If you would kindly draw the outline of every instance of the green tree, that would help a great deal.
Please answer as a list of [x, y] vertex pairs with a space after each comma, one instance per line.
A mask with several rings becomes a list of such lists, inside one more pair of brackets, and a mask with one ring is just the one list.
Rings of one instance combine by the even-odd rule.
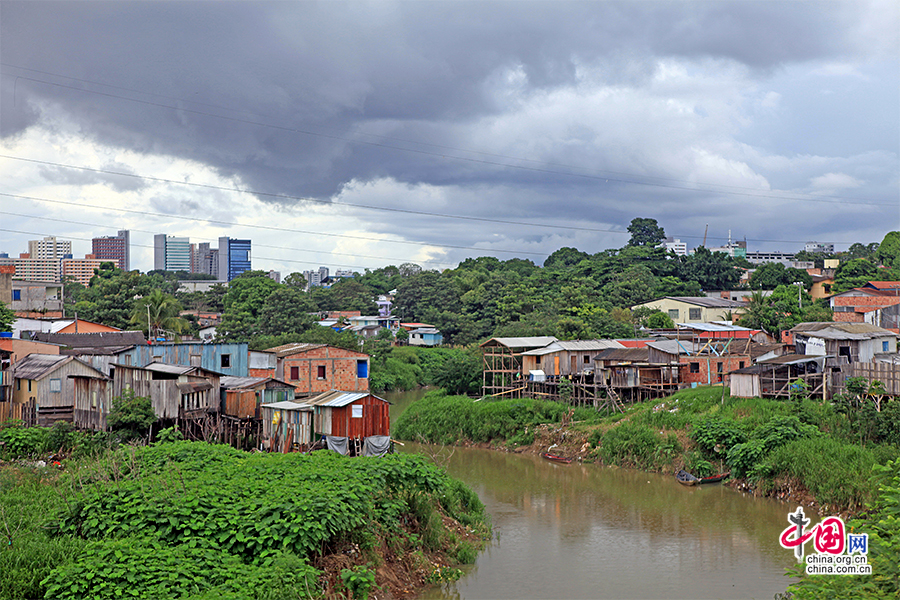
[[661, 311], [656, 311], [647, 318], [646, 324], [649, 328], [656, 329], [674, 329], [675, 325], [671, 317]]
[[79, 318], [104, 324], [126, 330], [131, 322], [137, 300], [150, 295], [153, 290], [158, 289], [166, 294], [173, 295], [174, 286], [159, 275], [143, 275], [137, 271], [126, 272], [114, 267], [111, 263], [102, 263], [100, 268], [95, 270], [95, 274], [88, 287], [74, 290], [71, 297], [72, 309], [77, 313]]
[[298, 288], [283, 285], [273, 289], [265, 300], [261, 309], [258, 314], [258, 325], [259, 333], [263, 335], [277, 335], [287, 333], [300, 333], [316, 326], [314, 317], [315, 307], [307, 294]]
[[4, 332], [8, 332], [12, 331], [12, 326], [16, 319], [15, 312], [4, 304], [0, 304], [0, 331]]
[[159, 289], [153, 289], [148, 296], [138, 299], [133, 308], [130, 323], [148, 332], [148, 338], [152, 339], [161, 334], [173, 334], [176, 338], [188, 326], [188, 322], [179, 316], [182, 307], [174, 297], [164, 293]]
[[628, 243], [629, 246], [646, 246], [655, 247], [662, 243], [666, 236], [663, 228], [658, 225], [656, 219], [648, 218], [634, 218], [627, 229], [631, 233], [631, 237]]
[[877, 267], [871, 261], [864, 259], [855, 259], [840, 264], [836, 272], [834, 284], [832, 288], [832, 293], [839, 293], [851, 289], [865, 285], [869, 280], [877, 280]]
[[116, 432], [125, 440], [141, 438], [147, 434], [151, 425], [157, 421], [156, 416], [153, 410], [150, 397], [136, 396], [132, 389], [125, 389], [121, 395], [113, 398], [111, 408], [107, 418], [107, 424], [111, 431]]
[[655, 292], [658, 286], [658, 281], [649, 268], [642, 265], [634, 265], [615, 275], [612, 281], [602, 287], [602, 296], [612, 305], [618, 307], [629, 307], [656, 299]]
[[737, 267], [735, 259], [723, 253], [718, 252], [714, 253], [702, 246], [697, 248], [692, 255], [678, 258], [676, 276], [687, 282], [693, 281], [698, 283], [703, 290], [727, 290], [734, 289], [740, 280], [742, 270]]
[[882, 265], [900, 269], [900, 231], [892, 231], [887, 233], [882, 241], [878, 246], [874, 254], [875, 259]]
[[786, 268], [782, 263], [767, 263], [754, 270], [749, 280], [748, 285], [751, 289], [768, 290], [773, 290], [780, 285], [790, 285], [796, 282], [801, 282], [807, 290], [811, 288], [813, 282], [811, 276], [804, 270], [793, 268]]
[[765, 331], [772, 334], [777, 333], [777, 316], [768, 299], [762, 290], [757, 290], [747, 297], [747, 305], [740, 316], [737, 324], [741, 326]]
[[563, 247], [550, 254], [544, 262], [543, 265], [544, 268], [551, 268], [562, 269], [574, 266], [584, 260], [591, 259], [588, 253], [580, 251], [573, 247]]
[[219, 337], [230, 341], [247, 340], [261, 333], [259, 321], [261, 311], [271, 293], [282, 286], [268, 277], [267, 273], [260, 271], [246, 271], [231, 281], [224, 298], [224, 312], [221, 323], [217, 328], [217, 333]]

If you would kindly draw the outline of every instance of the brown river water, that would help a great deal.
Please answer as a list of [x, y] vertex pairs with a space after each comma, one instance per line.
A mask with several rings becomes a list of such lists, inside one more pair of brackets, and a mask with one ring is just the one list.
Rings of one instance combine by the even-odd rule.
[[[719, 484], [691, 487], [682, 486], [671, 476], [585, 464], [558, 465], [534, 456], [479, 449], [455, 448], [447, 463], [448, 471], [476, 491], [493, 519], [494, 539], [458, 582], [423, 592], [420, 599], [479, 599], [760, 598], [771, 599], [791, 583], [784, 570], [795, 563], [792, 553], [779, 547], [778, 537], [788, 524], [786, 515], [797, 507], [772, 500], [755, 498]], [[415, 392], [389, 395], [397, 414], [422, 394]], [[418, 445], [407, 443], [400, 451], [419, 451]]]

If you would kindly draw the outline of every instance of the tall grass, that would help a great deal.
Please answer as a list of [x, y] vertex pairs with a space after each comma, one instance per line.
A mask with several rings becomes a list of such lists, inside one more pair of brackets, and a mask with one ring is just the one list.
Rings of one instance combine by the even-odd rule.
[[846, 509], [855, 512], [873, 499], [877, 489], [877, 482], [873, 475], [873, 468], [880, 457], [871, 449], [825, 436], [818, 436], [794, 440], [775, 449], [765, 458], [760, 468], [770, 478], [785, 476], [797, 479], [814, 495], [819, 503], [838, 509]]
[[55, 566], [68, 562], [81, 553], [86, 541], [69, 536], [49, 537], [42, 527], [47, 516], [60, 509], [64, 504], [63, 498], [56, 490], [56, 473], [40, 469], [6, 467], [0, 470], [0, 598], [11, 600], [42, 598], [45, 590], [40, 584]]

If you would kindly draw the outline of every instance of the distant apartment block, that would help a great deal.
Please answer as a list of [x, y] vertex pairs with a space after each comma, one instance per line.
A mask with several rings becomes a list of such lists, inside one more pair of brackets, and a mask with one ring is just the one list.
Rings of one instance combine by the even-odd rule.
[[165, 234], [158, 234], [154, 236], [154, 270], [180, 271], [191, 272], [191, 245], [188, 237], [182, 237], [168, 236]]
[[90, 281], [94, 274], [94, 270], [99, 268], [103, 262], [113, 262], [118, 268], [119, 264], [116, 259], [109, 259], [103, 260], [96, 258], [93, 254], [89, 254], [83, 259], [66, 258], [62, 260], [62, 274], [63, 280], [68, 277], [74, 278], [77, 282], [86, 287], [89, 285]]
[[776, 263], [781, 263], [788, 266], [795, 261], [795, 253], [789, 253], [777, 251], [764, 252], [758, 251], [756, 252], [747, 252], [746, 257], [748, 261], [755, 264]]
[[218, 260], [218, 278], [226, 281], [230, 281], [244, 272], [251, 270], [251, 240], [247, 239], [242, 240], [225, 237], [219, 237]]
[[679, 256], [687, 256], [687, 244], [678, 239], [668, 237], [660, 246], [661, 248], [665, 248], [667, 252], [673, 252]]
[[92, 250], [91, 254], [97, 259], [101, 261], [115, 261], [120, 268], [126, 271], [130, 271], [130, 232], [127, 230], [119, 230], [117, 236], [111, 236], [92, 238]]
[[277, 271], [271, 270], [269, 270], [267, 274], [268, 277], [274, 281], [278, 283], [281, 283], [281, 273]]
[[192, 272], [210, 275], [218, 278], [219, 256], [219, 250], [215, 248], [211, 248], [209, 243], [202, 243], [195, 245], [192, 244]]
[[805, 252], [818, 253], [827, 253], [831, 254], [834, 253], [834, 244], [828, 243], [811, 242], [807, 242], [804, 247]]
[[0, 258], [0, 265], [11, 265], [15, 267], [15, 273], [14, 278], [19, 280], [39, 282], [58, 283], [61, 281], [61, 261], [56, 259], [32, 259], [29, 253], [23, 253], [17, 258], [11, 258], [4, 254]]
[[302, 272], [307, 282], [307, 289], [320, 286], [329, 278], [329, 269], [326, 267], [321, 267], [316, 271], [310, 270]]
[[28, 242], [28, 250], [29, 258], [40, 260], [54, 260], [59, 261], [72, 255], [72, 248], [71, 241], [59, 240], [55, 236], [46, 237], [41, 240], [32, 240]]

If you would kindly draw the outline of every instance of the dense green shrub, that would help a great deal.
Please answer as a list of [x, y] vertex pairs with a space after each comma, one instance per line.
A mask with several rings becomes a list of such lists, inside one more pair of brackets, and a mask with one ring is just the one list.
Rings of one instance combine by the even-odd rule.
[[[181, 441], [142, 447], [122, 447], [80, 471], [73, 465], [69, 480], [79, 493], [67, 505], [59, 507], [49, 529], [65, 539], [87, 540], [93, 543], [77, 560], [58, 563], [45, 579], [48, 598], [100, 598], [130, 596], [153, 598], [298, 598], [316, 594], [315, 573], [304, 561], [355, 540], [363, 548], [375, 547], [372, 532], [393, 533], [396, 539], [408, 539], [400, 530], [400, 523], [412, 523], [416, 530], [406, 551], [443, 549], [446, 535], [438, 507], [476, 528], [484, 522], [484, 508], [474, 493], [419, 455], [392, 455], [377, 459], [351, 459], [329, 452], [301, 454], [248, 454], [227, 446]], [[295, 568], [278, 570], [277, 565], [287, 562]]]
[[674, 433], [663, 437], [643, 424], [627, 421], [609, 430], [603, 434], [600, 440], [600, 454], [604, 461], [608, 463], [651, 470], [670, 462], [674, 455], [680, 453], [682, 449]]
[[[537, 424], [560, 422], [572, 408], [559, 402], [529, 399], [485, 400], [476, 402], [465, 396], [448, 396], [442, 391], [430, 392], [407, 408], [394, 425], [393, 434], [397, 439], [425, 441], [429, 443], [452, 444], [465, 439], [477, 442], [490, 442], [494, 440], [512, 440], [525, 443], [530, 434], [525, 430]], [[600, 417], [592, 408], [575, 408], [573, 420], [599, 421]]]
[[123, 391], [121, 395], [113, 398], [111, 408], [107, 418], [107, 424], [110, 430], [116, 432], [125, 440], [139, 438], [147, 434], [150, 427], [156, 420], [156, 416], [153, 410], [150, 396], [136, 396], [133, 390], [129, 388]]
[[705, 451], [711, 453], [725, 452], [735, 445], [746, 441], [746, 434], [738, 423], [730, 419], [724, 419], [716, 417], [712, 417], [704, 419], [692, 428], [690, 435], [691, 439], [696, 442], [699, 447]]
[[20, 425], [5, 427], [0, 431], [0, 457], [8, 460], [22, 458], [35, 458], [47, 451], [50, 434], [50, 428], [25, 428]]

